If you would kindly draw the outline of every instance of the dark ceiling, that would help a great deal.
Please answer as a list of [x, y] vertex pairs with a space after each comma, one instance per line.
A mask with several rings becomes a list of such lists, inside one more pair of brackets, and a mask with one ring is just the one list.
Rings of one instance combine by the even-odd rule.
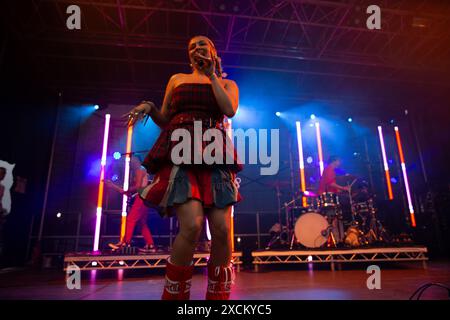
[[[363, 105], [372, 104], [395, 106], [409, 100], [422, 103], [447, 96], [450, 88], [450, 0], [424, 1], [400, 0], [379, 1], [247, 0], [170, 0], [162, 1], [116, 0], [90, 1], [37, 0], [33, 1], [11, 1], [3, 6], [2, 13], [10, 39], [29, 61], [33, 80], [46, 87], [62, 90], [70, 97], [101, 98], [113, 101], [131, 102], [150, 95], [160, 97], [170, 74], [189, 71], [186, 49], [189, 37], [199, 34], [207, 35], [215, 42], [224, 63], [224, 70], [243, 87], [242, 95], [270, 95], [289, 105], [314, 99], [332, 102], [352, 102]], [[82, 30], [67, 30], [66, 25], [66, 8], [73, 3], [81, 7]], [[366, 7], [374, 3], [381, 7], [382, 30], [369, 30], [366, 26]]]

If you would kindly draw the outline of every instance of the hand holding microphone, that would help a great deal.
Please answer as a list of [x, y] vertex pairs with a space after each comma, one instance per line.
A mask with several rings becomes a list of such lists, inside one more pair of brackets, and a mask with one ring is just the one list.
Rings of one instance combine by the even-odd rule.
[[195, 61], [199, 68], [204, 74], [210, 78], [215, 72], [216, 67], [216, 63], [215, 59], [201, 55], [200, 53], [196, 53], [195, 56]]
[[203, 68], [205, 64], [205, 61], [203, 59], [199, 59], [197, 62], [197, 65], [201, 68]]

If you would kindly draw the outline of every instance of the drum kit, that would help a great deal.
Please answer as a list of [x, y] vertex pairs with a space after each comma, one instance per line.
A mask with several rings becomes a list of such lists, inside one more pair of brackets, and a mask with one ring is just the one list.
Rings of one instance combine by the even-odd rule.
[[[351, 188], [358, 179], [350, 175], [346, 186], [350, 186], [348, 193], [340, 194], [329, 192], [318, 194], [308, 191], [297, 193], [291, 201], [284, 204], [281, 209], [285, 211], [285, 219], [286, 225], [281, 225], [281, 220], [270, 230], [272, 238], [266, 248], [271, 249], [278, 244], [282, 247], [288, 246], [291, 250], [296, 246], [303, 246], [307, 248], [324, 248], [359, 247], [376, 243], [384, 243], [389, 241], [389, 236], [377, 217], [377, 210], [375, 206], [374, 195], [368, 193], [366, 188], [358, 188], [358, 192], [352, 193]], [[349, 211], [350, 216], [344, 214]]]

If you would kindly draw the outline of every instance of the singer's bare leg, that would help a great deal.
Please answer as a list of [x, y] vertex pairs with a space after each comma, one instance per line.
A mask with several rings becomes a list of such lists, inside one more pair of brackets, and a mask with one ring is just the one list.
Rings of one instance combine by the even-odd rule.
[[211, 263], [216, 266], [227, 266], [230, 262], [232, 255], [230, 226], [231, 228], [231, 206], [222, 209], [216, 208], [210, 209], [208, 212], [208, 220], [211, 233], [211, 256], [210, 254]]
[[180, 230], [173, 244], [171, 255], [171, 263], [180, 266], [187, 266], [191, 264], [193, 257], [194, 251], [202, 229], [204, 217], [203, 208], [201, 202], [196, 200], [190, 200], [185, 203], [176, 206], [177, 217], [180, 225]]

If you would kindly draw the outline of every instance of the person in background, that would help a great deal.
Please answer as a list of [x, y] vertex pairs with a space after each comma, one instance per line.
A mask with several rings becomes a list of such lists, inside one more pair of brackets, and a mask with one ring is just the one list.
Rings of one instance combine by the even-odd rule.
[[328, 162], [328, 166], [324, 170], [320, 182], [318, 192], [319, 196], [320, 195], [325, 192], [337, 193], [340, 192], [348, 192], [351, 188], [348, 186], [342, 186], [336, 183], [336, 175], [335, 171], [341, 164], [340, 158], [336, 156], [331, 156]]
[[141, 227], [141, 232], [146, 245], [138, 250], [142, 253], [151, 253], [156, 252], [151, 232], [147, 224], [147, 218], [150, 209], [146, 206], [141, 198], [137, 194], [138, 190], [147, 186], [149, 182], [146, 169], [142, 167], [141, 162], [137, 156], [132, 156], [130, 163], [130, 170], [133, 181], [128, 190], [124, 191], [121, 187], [116, 185], [110, 180], [104, 181], [108, 186], [122, 194], [127, 194], [129, 198], [134, 196], [133, 203], [127, 215], [126, 222], [126, 229], [124, 238], [117, 243], [110, 243], [109, 245], [112, 249], [117, 250], [125, 246], [130, 246], [136, 225]]

